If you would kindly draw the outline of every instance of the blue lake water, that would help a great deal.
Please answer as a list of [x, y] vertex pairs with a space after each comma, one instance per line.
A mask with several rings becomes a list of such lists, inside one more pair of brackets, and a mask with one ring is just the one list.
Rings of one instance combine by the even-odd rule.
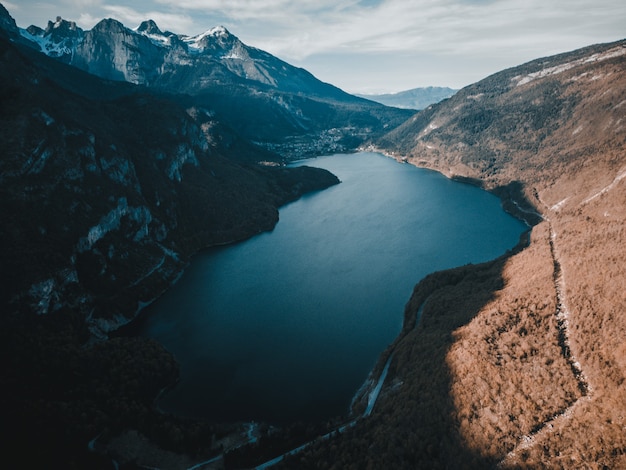
[[526, 226], [503, 211], [496, 197], [473, 186], [451, 181], [439, 174], [395, 161], [376, 153], [362, 153], [317, 158], [299, 163], [328, 169], [343, 181], [339, 185], [307, 196], [280, 209], [280, 220], [274, 230], [238, 244], [208, 250], [196, 256], [178, 282], [147, 310], [140, 334], [157, 339], [174, 353], [181, 366], [181, 381], [161, 399], [161, 408], [184, 415], [229, 421], [260, 420], [274, 422], [321, 420], [347, 412], [351, 399], [382, 352], [397, 335], [402, 327], [403, 310], [415, 284], [429, 272], [493, 259], [515, 245]]

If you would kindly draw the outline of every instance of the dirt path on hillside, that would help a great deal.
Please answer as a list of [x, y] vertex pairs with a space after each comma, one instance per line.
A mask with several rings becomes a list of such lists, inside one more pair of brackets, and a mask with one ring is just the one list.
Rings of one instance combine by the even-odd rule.
[[569, 312], [566, 299], [565, 279], [557, 248], [557, 235], [550, 220], [543, 215], [544, 220], [549, 224], [550, 240], [549, 240], [551, 256], [554, 269], [553, 278], [556, 297], [556, 307], [555, 314], [558, 331], [558, 340], [562, 354], [570, 367], [575, 378], [576, 378], [581, 396], [567, 407], [536, 427], [532, 432], [520, 438], [520, 443], [498, 464], [498, 468], [504, 468], [516, 462], [521, 452], [541, 442], [543, 438], [556, 429], [562, 428], [582, 403], [590, 400], [592, 389], [579, 363], [570, 348], [569, 335]]

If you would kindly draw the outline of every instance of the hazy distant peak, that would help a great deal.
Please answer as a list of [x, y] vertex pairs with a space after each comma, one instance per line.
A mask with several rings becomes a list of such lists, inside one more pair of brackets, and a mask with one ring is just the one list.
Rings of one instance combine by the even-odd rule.
[[357, 95], [390, 106], [401, 108], [414, 109], [419, 110], [424, 109], [428, 106], [450, 97], [455, 94], [457, 90], [446, 87], [440, 87], [428, 86], [430, 87], [417, 88], [396, 93], [384, 94]]

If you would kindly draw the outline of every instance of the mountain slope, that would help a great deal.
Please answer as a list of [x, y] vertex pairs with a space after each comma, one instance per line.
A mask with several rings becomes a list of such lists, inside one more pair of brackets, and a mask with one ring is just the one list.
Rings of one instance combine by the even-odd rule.
[[[582, 151], [586, 147], [590, 153], [608, 145], [617, 149], [622, 145], [620, 94], [621, 64], [624, 59], [624, 47], [622, 41], [614, 44], [594, 46], [567, 54], [538, 60], [498, 73], [460, 91], [446, 102], [418, 114], [381, 140], [382, 145], [426, 165], [435, 165], [450, 175], [486, 178], [490, 186], [514, 179], [506, 172], [515, 171], [515, 178], [541, 179], [540, 172], [553, 179], [550, 170], [563, 171], [560, 166], [578, 165], [583, 155], [570, 155], [572, 151]], [[548, 166], [543, 172], [536, 170]], [[591, 109], [581, 109], [591, 105]]]
[[162, 92], [189, 95], [204, 107], [210, 104], [212, 110], [242, 135], [290, 158], [353, 149], [372, 135], [379, 135], [391, 126], [400, 124], [409, 114], [405, 111], [391, 108], [350, 95], [331, 85], [320, 81], [304, 69], [294, 67], [264, 51], [246, 45], [223, 27], [216, 27], [192, 37], [161, 31], [153, 20], [144, 21], [135, 31], [112, 19], [104, 19], [88, 31], [83, 31], [73, 23], [58, 18], [44, 29], [33, 26], [21, 31], [23, 38], [39, 50], [59, 60], [106, 79], [141, 84]]
[[98, 445], [131, 428], [167, 449], [205, 457], [220, 450], [213, 436], [238, 430], [236, 426], [177, 419], [154, 409], [153, 402], [160, 390], [175, 383], [179, 372], [174, 358], [154, 341], [141, 338], [115, 338], [102, 341], [109, 332], [132, 319], [142, 305], [154, 299], [173, 282], [195, 252], [208, 246], [236, 241], [272, 228], [278, 219], [278, 207], [308, 192], [339, 183], [336, 177], [320, 169], [265, 166], [256, 162], [280, 158], [245, 140], [217, 118], [212, 110], [196, 105], [187, 107], [172, 98], [126, 82], [106, 81], [44, 55], [23, 44], [7, 11], [0, 7], [0, 12], [0, 113], [0, 325], [1, 363], [0, 384], [6, 409], [1, 424], [3, 456], [25, 468], [41, 468], [54, 465], [66, 468], [109, 468], [112, 460], [92, 452]]
[[433, 274], [418, 284], [407, 307], [403, 332], [379, 363], [379, 371], [390, 352], [394, 354], [382, 394], [370, 419], [327, 443], [320, 443], [285, 461], [285, 468], [320, 468], [310, 462], [328, 462], [322, 468], [360, 467], [431, 468], [618, 468], [626, 467], [626, 379], [625, 318], [626, 238], [626, 40], [541, 59], [495, 74], [458, 92], [454, 96], [419, 113], [379, 142], [380, 147], [399, 158], [482, 186], [500, 194], [509, 209], [533, 225], [528, 246], [489, 263]]
[[[134, 314], [140, 301], [149, 301], [167, 286], [192, 253], [205, 246], [240, 239], [270, 228], [277, 222], [277, 206], [298, 196], [303, 191], [324, 187], [337, 181], [329, 174], [310, 169], [301, 172], [285, 169], [242, 165], [234, 162], [274, 158], [228, 131], [205, 109], [198, 107], [183, 108], [178, 104], [138, 89], [126, 96], [124, 83], [117, 99], [95, 100], [63, 90], [50, 77], [46, 56], [35, 62], [2, 39], [0, 83], [4, 101], [0, 110], [2, 153], [0, 164], [2, 211], [7, 221], [1, 233], [3, 275], [1, 303], [30, 308], [39, 313], [48, 313], [71, 305], [90, 317], [96, 330], [106, 331]], [[82, 79], [85, 89], [98, 90], [98, 79], [85, 74]], [[104, 319], [115, 319], [108, 325]]]

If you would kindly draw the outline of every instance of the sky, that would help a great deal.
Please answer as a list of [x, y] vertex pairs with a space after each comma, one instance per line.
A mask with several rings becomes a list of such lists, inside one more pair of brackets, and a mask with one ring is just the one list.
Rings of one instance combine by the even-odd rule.
[[76, 22], [82, 29], [90, 29], [102, 18], [114, 18], [133, 29], [146, 19], [153, 19], [161, 29], [179, 34], [196, 35], [218, 25], [224, 26], [246, 44], [266, 51], [293, 65], [305, 68], [318, 78], [352, 93], [390, 93], [426, 86], [443, 86], [461, 88], [499, 71], [534, 59], [572, 50], [589, 45], [626, 39], [626, 0], [57, 0], [53, 2], [30, 0], [0, 0], [21, 28], [34, 24], [43, 28], [58, 16]]

